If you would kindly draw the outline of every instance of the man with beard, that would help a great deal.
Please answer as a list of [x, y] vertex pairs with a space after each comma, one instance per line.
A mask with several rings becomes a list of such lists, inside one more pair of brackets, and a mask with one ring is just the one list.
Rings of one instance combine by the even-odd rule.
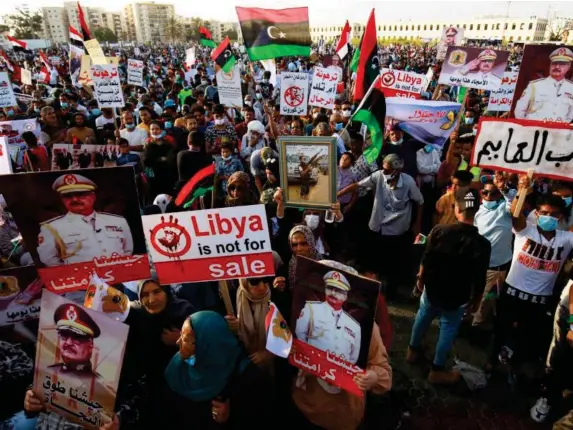
[[60, 195], [63, 204], [67, 211], [65, 215], [52, 219], [41, 224], [38, 239], [38, 252], [40, 260], [47, 266], [55, 266], [90, 261], [95, 257], [110, 256], [115, 253], [124, 256], [133, 254], [133, 240], [130, 228], [125, 218], [117, 215], [94, 211], [94, 205], [96, 200], [95, 183], [82, 175], [72, 174], [65, 174], [56, 179], [52, 187]]
[[86, 126], [86, 119], [83, 113], [76, 112], [73, 117], [74, 126], [67, 131], [66, 142], [70, 144], [83, 143], [87, 144], [89, 143], [96, 144], [96, 139], [94, 131], [90, 128]]

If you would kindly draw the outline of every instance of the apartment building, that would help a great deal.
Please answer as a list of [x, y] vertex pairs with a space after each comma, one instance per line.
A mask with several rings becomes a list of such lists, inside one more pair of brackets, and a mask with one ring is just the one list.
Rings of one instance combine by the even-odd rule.
[[115, 12], [106, 12], [101, 15], [102, 23], [103, 27], [109, 28], [118, 37], [124, 33], [124, 27], [121, 13]]
[[[413, 40], [417, 39], [428, 40], [438, 40], [441, 36], [444, 27], [453, 26], [463, 28], [465, 39], [484, 40], [496, 40], [512, 42], [539, 42], [545, 40], [548, 28], [548, 19], [533, 16], [529, 18], [516, 18], [496, 17], [476, 18], [468, 20], [448, 21], [435, 20], [429, 21], [377, 21], [377, 37], [382, 40], [405, 39]], [[324, 26], [311, 26], [311, 37], [314, 42], [319, 42], [321, 38], [328, 42], [338, 37], [342, 30], [342, 26], [322, 25]], [[366, 24], [355, 23], [351, 25], [352, 31], [351, 38], [360, 38]]]
[[41, 13], [43, 17], [44, 38], [52, 40], [55, 43], [66, 43], [69, 39], [69, 18], [66, 9], [62, 7], [41, 7]]
[[152, 2], [146, 3], [134, 3], [126, 5], [124, 9], [124, 15], [126, 32], [129, 40], [137, 41], [139, 43], [166, 41], [168, 39], [165, 35], [165, 29], [171, 19], [175, 17], [175, 12], [174, 5], [170, 4], [159, 4]]

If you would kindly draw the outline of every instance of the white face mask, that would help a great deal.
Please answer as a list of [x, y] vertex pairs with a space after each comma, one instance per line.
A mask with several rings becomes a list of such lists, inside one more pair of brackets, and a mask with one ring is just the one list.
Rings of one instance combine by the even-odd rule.
[[208, 83], [208, 81], [202, 80], [201, 83], [203, 85], [207, 85]]
[[225, 119], [215, 119], [214, 121], [215, 125], [220, 126], [225, 124]]
[[267, 79], [263, 79], [262, 81], [263, 83], [267, 83], [270, 81]]
[[401, 145], [403, 142], [403, 138], [400, 138], [399, 140], [395, 142], [391, 140], [390, 141], [391, 144], [396, 145]]
[[347, 110], [342, 112], [343, 117], [347, 117], [345, 118], [351, 117], [352, 114], [350, 110]]
[[250, 106], [252, 105], [252, 101], [248, 100], [245, 100], [245, 105]]
[[260, 100], [261, 98], [262, 100], [262, 94], [260, 93], [256, 93], [256, 98]]
[[312, 117], [314, 118], [312, 119], [316, 119], [318, 117], [319, 113], [318, 112], [314, 112], [316, 113], [313, 113]]
[[305, 222], [308, 228], [312, 229], [310, 230], [314, 230], [318, 227], [319, 223], [319, 216], [317, 215], [306, 215], [305, 218]]

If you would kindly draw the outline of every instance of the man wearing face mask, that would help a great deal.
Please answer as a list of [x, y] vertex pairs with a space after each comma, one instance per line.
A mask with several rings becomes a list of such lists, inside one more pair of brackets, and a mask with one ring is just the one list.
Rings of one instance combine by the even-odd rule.
[[350, 103], [346, 101], [344, 101], [341, 106], [341, 111], [343, 119], [343, 121], [346, 125], [350, 119], [352, 115], [352, 107]]
[[[366, 266], [380, 268], [381, 273], [388, 281], [388, 294], [395, 293], [405, 274], [404, 263], [411, 260], [410, 252], [414, 237], [421, 231], [421, 227], [424, 199], [413, 178], [402, 171], [404, 164], [403, 160], [395, 154], [390, 154], [385, 157], [382, 164], [383, 169], [376, 172], [357, 183], [351, 184], [337, 193], [337, 198], [364, 188], [372, 188], [374, 192], [374, 203], [370, 218], [369, 225], [371, 232], [371, 242], [370, 251], [361, 258], [368, 260]], [[417, 204], [417, 219], [412, 223], [412, 210], [413, 204]]]
[[221, 144], [224, 142], [230, 142], [235, 148], [237, 143], [237, 135], [232, 124], [229, 123], [225, 112], [224, 106], [219, 104], [215, 106], [213, 110], [214, 114], [214, 124], [208, 127], [205, 132], [206, 152], [212, 155], [218, 155], [221, 150]]
[[497, 174], [492, 181], [487, 181], [481, 191], [482, 203], [474, 218], [474, 225], [478, 228], [478, 232], [491, 243], [491, 253], [488, 271], [486, 277], [486, 284], [480, 304], [474, 315], [472, 326], [490, 330], [495, 312], [496, 301], [507, 274], [512, 258], [511, 252], [513, 239], [511, 215], [510, 211], [511, 205], [517, 191], [507, 188], [505, 177], [501, 174]]
[[470, 134], [472, 133], [476, 115], [474, 111], [469, 109], [465, 111], [463, 119], [463, 124], [460, 124], [459, 133], [460, 137], [466, 134]]
[[339, 113], [333, 113], [330, 117], [330, 126], [333, 131], [334, 129], [334, 134], [337, 138], [337, 143], [338, 147], [339, 157], [350, 147], [350, 137], [347, 130], [345, 128], [342, 115]]
[[130, 148], [132, 152], [140, 156], [140, 159], [143, 155], [143, 149], [148, 136], [148, 134], [146, 130], [142, 128], [136, 127], [133, 115], [131, 112], [126, 111], [122, 113], [122, 128], [120, 131], [116, 130], [116, 138], [120, 137], [126, 139], [129, 143]]
[[[556, 229], [565, 212], [565, 204], [561, 197], [550, 194], [543, 195], [538, 199], [535, 212], [537, 219], [536, 225], [528, 224], [522, 211], [516, 212], [518, 197], [513, 201], [511, 211], [514, 215], [512, 222], [515, 235], [513, 257], [509, 272], [499, 297], [497, 319], [493, 348], [491, 353], [488, 367], [492, 368], [500, 362], [510, 363], [512, 371], [516, 372], [524, 361], [541, 362], [542, 357], [546, 354], [550, 340], [553, 309], [552, 297], [557, 277], [573, 246], [573, 233]], [[523, 174], [519, 180], [518, 196], [524, 193], [529, 194], [533, 192], [528, 178]]]
[[263, 74], [263, 78], [260, 84], [260, 91], [262, 95], [262, 98], [266, 100], [270, 99], [273, 93], [274, 88], [272, 83], [270, 83], [271, 72], [266, 70]]
[[423, 148], [417, 151], [416, 156], [419, 175], [418, 177], [422, 194], [424, 197], [426, 211], [423, 216], [423, 220], [422, 233], [426, 234], [432, 229], [433, 209], [439, 197], [439, 191], [436, 186], [436, 176], [441, 164], [441, 151], [432, 145], [426, 144]]
[[417, 151], [423, 147], [423, 144], [412, 139], [406, 140], [404, 133], [398, 124], [394, 124], [388, 135], [388, 143], [383, 146], [382, 152], [383, 156], [395, 154], [404, 161], [403, 172], [409, 174], [412, 178], [416, 178], [418, 174], [417, 161]]

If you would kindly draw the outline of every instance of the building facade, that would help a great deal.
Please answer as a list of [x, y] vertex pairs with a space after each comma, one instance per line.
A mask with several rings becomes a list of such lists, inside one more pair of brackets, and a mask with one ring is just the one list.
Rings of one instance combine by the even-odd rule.
[[40, 9], [43, 17], [44, 38], [52, 40], [55, 43], [64, 43], [69, 41], [69, 21], [67, 12], [64, 7], [44, 7]]
[[[522, 18], [491, 17], [489, 18], [478, 18], [466, 20], [450, 21], [433, 20], [429, 21], [377, 21], [377, 39], [390, 41], [395, 39], [408, 40], [439, 40], [445, 27], [453, 26], [464, 29], [464, 38], [471, 40], [494, 40], [510, 42], [540, 42], [545, 40], [548, 24], [548, 19], [538, 17]], [[311, 26], [311, 35], [313, 42], [318, 43], [321, 38], [328, 42], [338, 37], [342, 30], [342, 26], [324, 26]], [[354, 23], [351, 27], [351, 37], [358, 40], [361, 36], [365, 25]]]
[[168, 41], [165, 30], [170, 20], [175, 18], [175, 12], [174, 5], [170, 4], [158, 4], [151, 2], [149, 3], [134, 3], [126, 5], [124, 9], [125, 28], [129, 40], [136, 41], [140, 43]]

